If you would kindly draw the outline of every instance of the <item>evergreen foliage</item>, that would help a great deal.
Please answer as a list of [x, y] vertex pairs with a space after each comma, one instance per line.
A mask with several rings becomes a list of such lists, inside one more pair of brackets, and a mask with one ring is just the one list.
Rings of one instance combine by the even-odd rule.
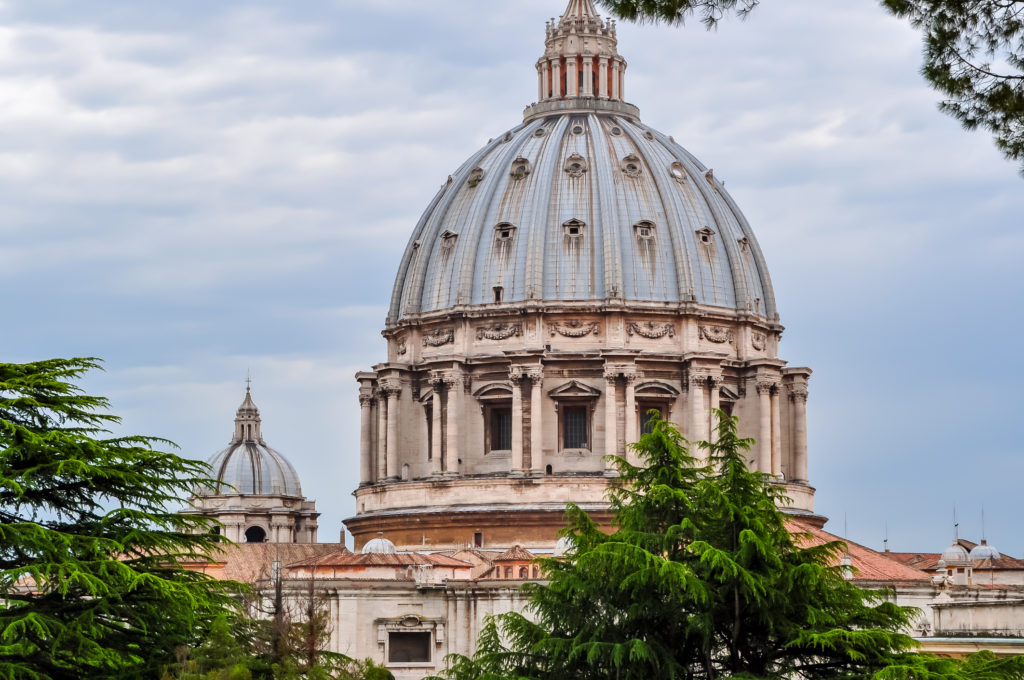
[[106, 429], [120, 420], [106, 411], [108, 400], [84, 394], [73, 382], [100, 364], [95, 359], [54, 359], [25, 364], [0, 363], [0, 680], [42, 680], [62, 678], [160, 678], [160, 668], [175, 660], [175, 650], [203, 633], [215, 614], [233, 605], [228, 586], [182, 568], [181, 561], [206, 559], [216, 545], [208, 519], [169, 510], [207, 480], [207, 466], [156, 449], [171, 443], [146, 436], [112, 437]]
[[[928, 679], [1021, 677], [1024, 661], [974, 659], [968, 664], [915, 654], [913, 640], [902, 632], [916, 611], [890, 602], [889, 593], [863, 590], [844, 578], [837, 559], [846, 546], [838, 541], [815, 546], [786, 530], [785, 516], [775, 505], [784, 499], [767, 475], [749, 470], [744, 456], [752, 441], [736, 435], [736, 419], [717, 412], [720, 422], [715, 443], [700, 442], [701, 457], [691, 456], [680, 433], [669, 423], [660, 422], [634, 446], [640, 464], [616, 457], [621, 482], [610, 491], [614, 533], [604, 533], [580, 508], [570, 505], [567, 511], [572, 546], [564, 559], [539, 559], [550, 582], [523, 585], [530, 598], [527, 615], [514, 612], [489, 620], [472, 657], [451, 656], [444, 677], [450, 680], [561, 679], [647, 679], [786, 678], [812, 680], [831, 678]], [[971, 662], [982, 672], [967, 673]]]
[[[968, 129], [982, 128], [991, 132], [999, 149], [1008, 159], [1021, 162], [1021, 171], [1024, 175], [1024, 0], [881, 0], [881, 4], [893, 14], [908, 21], [924, 35], [924, 64], [921, 72], [932, 87], [948, 98], [940, 104], [940, 109], [957, 119]], [[632, 21], [648, 21], [680, 24], [696, 16], [709, 29], [729, 15], [746, 17], [761, 0], [599, 0], [616, 17]]]

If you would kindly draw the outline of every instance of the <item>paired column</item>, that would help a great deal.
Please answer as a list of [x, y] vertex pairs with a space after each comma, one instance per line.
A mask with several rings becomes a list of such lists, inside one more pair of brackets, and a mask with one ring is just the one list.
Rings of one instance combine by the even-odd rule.
[[445, 460], [445, 474], [455, 476], [459, 474], [458, 460], [460, 447], [459, 432], [459, 424], [461, 417], [462, 408], [463, 376], [459, 373], [453, 371], [444, 378], [448, 388], [447, 428]]
[[[606, 382], [604, 406], [605, 416], [605, 456], [611, 456], [620, 455], [617, 446], [617, 404], [616, 385], [619, 372], [616, 368], [605, 367], [604, 377]], [[605, 473], [614, 471], [614, 465], [606, 458], [605, 463]]]
[[567, 89], [566, 96], [570, 97], [574, 97], [578, 96], [578, 86], [577, 79], [579, 67], [578, 57], [573, 56], [566, 59], [566, 75]]
[[429, 377], [432, 390], [431, 425], [431, 439], [430, 443], [431, 457], [431, 476], [439, 476], [443, 473], [442, 460], [442, 436], [443, 432], [442, 413], [443, 409], [441, 392], [444, 386], [444, 381], [439, 374], [434, 373]]
[[[690, 413], [690, 429], [689, 438], [692, 444], [700, 441], [709, 439], [707, 431], [708, 419], [707, 412], [704, 401], [704, 393], [708, 384], [708, 375], [704, 373], [692, 373], [690, 377], [689, 391]], [[690, 453], [696, 458], [704, 459], [707, 455], [706, 449], [692, 448]]]
[[757, 443], [758, 449], [758, 464], [757, 468], [761, 473], [772, 474], [772, 428], [771, 395], [774, 383], [767, 381], [758, 381], [755, 386], [758, 394], [759, 428], [759, 434]]
[[521, 385], [524, 377], [523, 366], [511, 366], [509, 377], [512, 384], [511, 444], [512, 450], [511, 473], [520, 474], [524, 473], [523, 430], [523, 409]]
[[584, 55], [582, 58], [582, 69], [583, 83], [581, 83], [581, 96], [593, 96], [593, 57]]
[[371, 432], [372, 426], [372, 410], [373, 399], [371, 394], [359, 394], [360, 408], [360, 424], [361, 428], [360, 447], [360, 480], [361, 484], [371, 483], [373, 479], [373, 465]]
[[605, 57], [600, 57], [598, 61], [598, 97], [604, 99], [608, 98], [608, 59]]
[[383, 388], [378, 387], [376, 394], [376, 400], [378, 408], [377, 441], [377, 464], [376, 481], [383, 481], [387, 476], [387, 428], [388, 410], [387, 395]]
[[400, 386], [395, 380], [382, 381], [382, 389], [386, 395], [387, 401], [385, 475], [385, 479], [397, 479], [399, 475], [398, 454], [398, 401], [400, 394]]
[[622, 99], [620, 88], [620, 65], [618, 61], [612, 60], [612, 72], [611, 95], [611, 99]]
[[530, 449], [531, 453], [530, 468], [535, 472], [543, 474], [545, 467], [543, 453], [543, 413], [542, 398], [543, 366], [537, 366], [528, 368], [527, 375], [531, 381], [531, 426]]
[[781, 410], [779, 398], [779, 391], [777, 387], [771, 394], [772, 451], [772, 463], [771, 474], [777, 478], [782, 478], [781, 414]]
[[808, 394], [806, 387], [795, 385], [790, 387], [790, 396], [793, 408], [793, 450], [794, 470], [792, 476], [794, 481], [806, 482], [808, 478], [807, 448], [806, 409]]
[[709, 430], [709, 441], [717, 441], [717, 430], [719, 423], [719, 419], [716, 412], [720, 407], [720, 388], [722, 384], [722, 377], [720, 376], [713, 376], [709, 384], [710, 388], [710, 395], [709, 418], [708, 426]]
[[552, 91], [553, 98], [558, 98], [562, 97], [561, 86], [562, 81], [561, 76], [561, 69], [560, 60], [557, 59], [552, 62], [551, 67]]

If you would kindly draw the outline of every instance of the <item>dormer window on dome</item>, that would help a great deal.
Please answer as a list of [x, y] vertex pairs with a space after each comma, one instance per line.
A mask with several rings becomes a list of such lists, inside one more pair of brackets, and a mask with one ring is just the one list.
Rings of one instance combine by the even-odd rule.
[[521, 156], [515, 159], [512, 164], [510, 173], [513, 179], [517, 181], [525, 178], [529, 174], [531, 170], [529, 161]]
[[634, 154], [629, 154], [622, 159], [621, 164], [622, 172], [629, 177], [638, 177], [641, 173], [641, 162], [638, 156]]
[[467, 185], [471, 188], [475, 188], [482, 180], [485, 174], [483, 169], [478, 166], [471, 171], [467, 180]]
[[511, 241], [515, 235], [516, 227], [510, 223], [502, 222], [495, 227], [495, 238], [499, 241]]
[[585, 228], [585, 223], [577, 219], [570, 219], [563, 224], [564, 233], [566, 237], [575, 239], [578, 238], [582, 238]]
[[644, 220], [634, 224], [634, 230], [638, 239], [649, 240], [654, 238], [655, 224], [650, 221]]
[[712, 243], [715, 231], [706, 226], [701, 229], [695, 232], [698, 238], [701, 243], [708, 244]]
[[447, 230], [441, 234], [441, 247], [447, 250], [454, 248], [458, 235], [450, 230]]

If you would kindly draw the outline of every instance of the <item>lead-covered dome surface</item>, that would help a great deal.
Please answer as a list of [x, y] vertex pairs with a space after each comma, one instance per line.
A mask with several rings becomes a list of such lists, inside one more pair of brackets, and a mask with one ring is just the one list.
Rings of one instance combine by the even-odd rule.
[[598, 302], [612, 300], [662, 307], [693, 303], [778, 319], [768, 271], [750, 225], [713, 172], [667, 136], [641, 124], [631, 113], [637, 109], [623, 102], [597, 102], [592, 111], [540, 112], [479, 150], [454, 173], [423, 214], [406, 249], [398, 272], [388, 319], [391, 324], [431, 313], [484, 305], [534, 302]]
[[220, 495], [269, 495], [302, 497], [299, 478], [292, 464], [280, 453], [267, 445], [262, 438], [259, 412], [247, 388], [245, 397], [236, 414], [234, 435], [230, 444], [224, 449], [214, 454], [208, 461], [217, 482], [216, 487], [197, 490], [197, 495], [203, 496]]

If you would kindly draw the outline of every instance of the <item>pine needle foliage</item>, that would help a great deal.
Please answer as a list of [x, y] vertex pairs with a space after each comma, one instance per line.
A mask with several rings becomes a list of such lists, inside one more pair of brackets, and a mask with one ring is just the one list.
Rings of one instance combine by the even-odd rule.
[[164, 440], [141, 436], [111, 436], [107, 428], [120, 421], [107, 411], [108, 399], [84, 394], [74, 383], [87, 371], [101, 367], [97, 359], [50, 359], [26, 364], [0, 363], [0, 680], [43, 680], [69, 678], [160, 678], [160, 668], [174, 661], [174, 651], [203, 633], [216, 614], [234, 606], [229, 585], [181, 568], [182, 561], [208, 559], [217, 546], [210, 520], [167, 509], [181, 504], [195, 487], [209, 482], [207, 465], [159, 450], [174, 445]]
[[753, 441], [737, 437], [736, 420], [719, 411], [716, 442], [696, 444], [697, 457], [674, 426], [662, 420], [634, 446], [636, 464], [621, 456], [613, 459], [621, 477], [610, 492], [614, 532], [606, 534], [580, 507], [568, 506], [566, 535], [572, 544], [564, 558], [539, 559], [549, 582], [523, 584], [530, 599], [526, 615], [514, 612], [488, 620], [473, 657], [451, 656], [444, 677], [449, 680], [514, 679], [714, 680], [720, 678], [781, 678], [799, 680], [858, 678], [937, 680], [964, 676], [961, 664], [915, 654], [913, 640], [903, 633], [917, 611], [891, 603], [890, 593], [864, 590], [844, 578], [838, 560], [846, 545], [837, 541], [816, 545], [787, 530], [786, 515], [777, 508], [786, 501], [768, 475], [748, 469], [745, 454]]

